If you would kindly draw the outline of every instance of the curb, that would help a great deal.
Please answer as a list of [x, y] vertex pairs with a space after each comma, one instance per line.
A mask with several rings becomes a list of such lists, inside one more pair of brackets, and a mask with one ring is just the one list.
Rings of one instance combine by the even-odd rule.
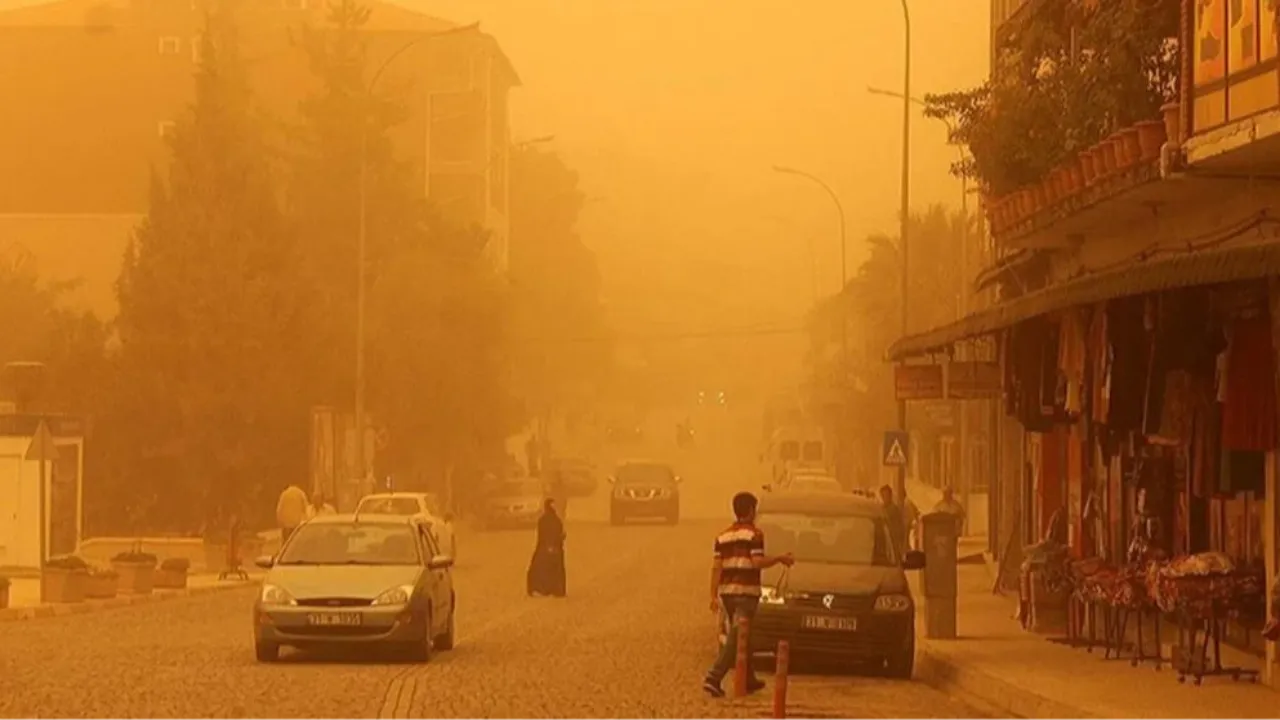
[[937, 689], [956, 695], [962, 699], [969, 698], [976, 700], [979, 706], [986, 705], [1001, 715], [1023, 718], [1093, 718], [1097, 716], [1083, 708], [1061, 703], [1029, 691], [988, 672], [958, 663], [943, 652], [924, 646], [917, 651], [915, 679]]
[[180, 589], [160, 589], [144, 595], [121, 595], [113, 598], [97, 600], [87, 600], [77, 603], [58, 603], [21, 607], [0, 609], [0, 623], [12, 621], [32, 620], [92, 613], [97, 611], [149, 604], [161, 601], [206, 595], [248, 587], [258, 582], [255, 580], [247, 581], [229, 581], [223, 584]]

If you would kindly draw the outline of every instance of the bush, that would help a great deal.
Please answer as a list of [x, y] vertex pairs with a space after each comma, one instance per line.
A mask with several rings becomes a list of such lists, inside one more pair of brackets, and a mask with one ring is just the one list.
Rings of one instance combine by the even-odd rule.
[[112, 558], [112, 562], [155, 565], [157, 561], [157, 555], [134, 549], [134, 550], [119, 553]]
[[47, 561], [45, 567], [48, 569], [77, 571], [78, 570], [89, 570], [89, 565], [85, 560], [75, 555], [66, 555], [51, 558]]
[[190, 567], [190, 561], [185, 558], [167, 558], [160, 565], [161, 570], [172, 572], [180, 572], [184, 573], [188, 571]]

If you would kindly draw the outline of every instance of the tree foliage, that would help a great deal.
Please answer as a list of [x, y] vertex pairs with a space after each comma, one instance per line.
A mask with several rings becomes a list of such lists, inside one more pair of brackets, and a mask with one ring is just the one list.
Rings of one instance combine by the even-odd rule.
[[612, 365], [612, 347], [608, 340], [600, 297], [600, 276], [594, 253], [583, 243], [576, 226], [586, 200], [575, 173], [557, 154], [529, 146], [516, 150], [511, 161], [511, 274], [516, 306], [516, 331], [521, 343], [517, 357], [522, 392], [531, 407], [538, 413], [580, 409], [603, 385]]

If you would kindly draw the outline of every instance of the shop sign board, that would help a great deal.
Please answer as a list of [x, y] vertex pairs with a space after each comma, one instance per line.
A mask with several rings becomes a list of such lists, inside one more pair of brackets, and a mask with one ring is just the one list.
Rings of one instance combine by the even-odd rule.
[[992, 362], [954, 361], [948, 366], [947, 391], [949, 399], [980, 399], [1000, 397], [1002, 382], [1000, 364]]
[[944, 395], [944, 378], [942, 365], [934, 364], [928, 365], [899, 365], [895, 367], [894, 381], [895, 385], [895, 395], [898, 400], [923, 400], [942, 399]]

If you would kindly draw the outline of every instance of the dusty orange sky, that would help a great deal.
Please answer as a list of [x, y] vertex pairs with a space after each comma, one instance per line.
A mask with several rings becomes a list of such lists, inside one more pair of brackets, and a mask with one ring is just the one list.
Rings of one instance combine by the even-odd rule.
[[[556, 134], [556, 145], [581, 172], [588, 194], [602, 198], [588, 207], [583, 230], [600, 258], [611, 303], [619, 314], [651, 322], [750, 324], [797, 317], [813, 295], [807, 243], [812, 240], [818, 253], [820, 291], [832, 293], [839, 283], [838, 234], [833, 206], [819, 188], [769, 171], [772, 164], [792, 165], [825, 178], [843, 199], [849, 225], [851, 275], [861, 254], [860, 239], [870, 232], [897, 228], [902, 105], [896, 100], [867, 94], [868, 85], [900, 90], [903, 76], [903, 19], [898, 0], [404, 0], [402, 4], [457, 21], [478, 21], [500, 41], [525, 80], [512, 105], [516, 138]], [[913, 95], [979, 83], [987, 72], [988, 0], [913, 0]], [[959, 183], [946, 172], [956, 150], [946, 145], [944, 126], [916, 115], [911, 133], [913, 206], [959, 202]], [[710, 306], [692, 311], [686, 303], [637, 301], [655, 290]]]

